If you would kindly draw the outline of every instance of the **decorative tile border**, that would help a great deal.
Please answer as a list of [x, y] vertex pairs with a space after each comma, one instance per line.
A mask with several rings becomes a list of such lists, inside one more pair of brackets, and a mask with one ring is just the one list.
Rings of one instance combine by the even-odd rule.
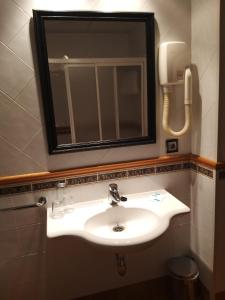
[[132, 169], [127, 171], [128, 173], [128, 177], [138, 176], [147, 175], [155, 174], [155, 167], [150, 167], [148, 168]]
[[32, 183], [32, 191], [35, 191], [48, 189], [55, 188], [59, 182], [65, 182], [65, 179], [61, 179], [63, 180], [51, 181], [45, 181], [36, 183]]
[[[110, 172], [97, 173], [86, 175], [77, 176], [62, 178], [55, 180], [48, 180], [37, 182], [21, 185], [12, 185], [0, 187], [0, 196], [4, 196], [12, 194], [22, 193], [29, 192], [33, 192], [41, 190], [52, 189], [56, 188], [58, 182], [66, 182], [68, 187], [69, 186], [85, 184], [100, 182], [108, 180], [113, 180], [125, 178], [136, 177], [150, 175], [155, 175], [165, 173], [176, 172], [190, 169], [196, 172], [206, 176], [212, 179], [214, 177], [213, 170], [210, 169], [197, 164], [193, 162], [182, 162], [178, 163], [163, 164], [147, 167], [129, 168], [125, 170], [118, 170], [114, 172], [110, 171]], [[225, 179], [225, 171], [221, 169], [220, 177], [224, 177], [222, 178]]]
[[197, 165], [198, 171], [198, 173], [202, 173], [200, 174], [205, 175], [211, 178], [213, 178], [213, 171], [205, 168], [206, 167], [198, 166]]
[[93, 175], [83, 176], [79, 177], [71, 178], [66, 179], [67, 185], [77, 185], [90, 183], [95, 182], [97, 182], [97, 175], [95, 174]]
[[127, 171], [117, 171], [119, 172], [114, 172], [99, 174], [98, 177], [98, 181], [103, 181], [108, 180], [119, 179], [123, 178], [128, 177]]
[[27, 184], [25, 185], [12, 186], [4, 187], [0, 188], [0, 196], [4, 196], [12, 194], [16, 194], [20, 193], [31, 192], [31, 184]]
[[184, 165], [182, 164], [169, 164], [171, 165], [167, 165], [157, 166], [156, 169], [156, 173], [166, 173], [174, 171], [176, 171], [184, 169]]
[[206, 168], [200, 165], [194, 164], [196, 163], [191, 163], [191, 170], [195, 171], [196, 172], [206, 176], [212, 179], [214, 177], [213, 170]]
[[191, 162], [184, 162], [183, 164], [183, 168], [186, 169], [191, 169]]
[[196, 164], [192, 162], [190, 164], [190, 168], [192, 171], [196, 171], [197, 172], [198, 171], [198, 167], [197, 164]]

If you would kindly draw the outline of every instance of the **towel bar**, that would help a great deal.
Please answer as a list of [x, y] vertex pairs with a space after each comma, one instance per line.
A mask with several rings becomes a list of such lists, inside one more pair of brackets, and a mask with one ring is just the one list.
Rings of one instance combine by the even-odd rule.
[[46, 198], [44, 197], [40, 197], [36, 203], [29, 204], [18, 206], [5, 208], [1, 208], [0, 211], [0, 212], [5, 211], [12, 211], [22, 209], [37, 207], [43, 207], [47, 202]]

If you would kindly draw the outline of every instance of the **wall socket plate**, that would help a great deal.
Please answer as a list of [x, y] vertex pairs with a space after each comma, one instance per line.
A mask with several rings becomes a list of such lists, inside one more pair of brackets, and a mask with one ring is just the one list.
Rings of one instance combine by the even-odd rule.
[[178, 152], [178, 139], [167, 139], [166, 142], [166, 151], [167, 153], [171, 153]]

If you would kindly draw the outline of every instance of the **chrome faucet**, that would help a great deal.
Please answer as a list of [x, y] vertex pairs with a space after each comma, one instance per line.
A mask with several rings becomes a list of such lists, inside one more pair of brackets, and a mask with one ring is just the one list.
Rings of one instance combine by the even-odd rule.
[[110, 184], [109, 185], [109, 200], [111, 205], [114, 206], [118, 205], [120, 201], [127, 201], [127, 198], [126, 197], [122, 197], [119, 195], [118, 186], [118, 185], [114, 183]]

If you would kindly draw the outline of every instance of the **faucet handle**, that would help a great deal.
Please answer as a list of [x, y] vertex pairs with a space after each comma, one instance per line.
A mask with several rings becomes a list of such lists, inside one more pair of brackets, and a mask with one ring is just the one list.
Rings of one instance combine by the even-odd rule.
[[118, 185], [116, 183], [113, 183], [109, 184], [109, 190], [113, 192], [117, 191], [118, 189]]
[[122, 196], [122, 197], [119, 199], [123, 202], [127, 201], [127, 197]]

